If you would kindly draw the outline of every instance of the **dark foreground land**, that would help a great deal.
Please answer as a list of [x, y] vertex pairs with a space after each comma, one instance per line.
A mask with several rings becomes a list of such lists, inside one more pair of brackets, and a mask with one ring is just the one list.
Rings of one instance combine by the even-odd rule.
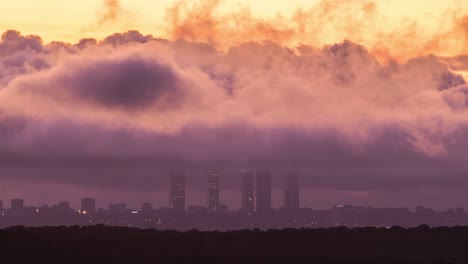
[[126, 228], [97, 226], [81, 227], [50, 227], [34, 228], [16, 227], [0, 230], [0, 263], [468, 263], [468, 227], [438, 228], [421, 227], [408, 229], [394, 227], [389, 229], [377, 228], [366, 228], [350, 229], [344, 228], [295, 230], [294, 229], [262, 231], [204, 232], [193, 231], [183, 232], [149, 230]]

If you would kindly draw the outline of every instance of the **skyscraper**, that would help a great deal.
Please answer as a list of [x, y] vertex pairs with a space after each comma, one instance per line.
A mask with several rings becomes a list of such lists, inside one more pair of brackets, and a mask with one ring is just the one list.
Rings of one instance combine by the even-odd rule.
[[241, 209], [247, 212], [253, 212], [254, 210], [254, 184], [253, 175], [250, 171], [246, 170], [242, 170], [242, 184]]
[[24, 208], [24, 200], [22, 199], [12, 199], [11, 202], [11, 209], [14, 210], [20, 210]]
[[185, 176], [183, 172], [175, 172], [171, 173], [170, 195], [170, 208], [182, 211], [185, 210]]
[[91, 198], [87, 197], [89, 198], [83, 198], [81, 201], [81, 211], [83, 214], [87, 214], [91, 215], [95, 213], [95, 199]]
[[208, 209], [211, 210], [217, 210], [219, 205], [219, 174], [217, 173], [213, 173], [208, 175]]
[[271, 174], [269, 170], [267, 169], [256, 170], [256, 209], [258, 212], [262, 212], [269, 211], [271, 208]]
[[290, 173], [286, 175], [285, 180], [284, 204], [284, 207], [290, 209], [296, 209], [300, 207], [299, 200], [299, 175], [296, 173]]

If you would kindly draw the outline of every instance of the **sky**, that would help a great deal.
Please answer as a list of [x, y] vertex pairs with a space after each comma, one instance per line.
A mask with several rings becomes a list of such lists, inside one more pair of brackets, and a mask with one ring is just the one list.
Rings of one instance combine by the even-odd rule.
[[[102, 37], [116, 32], [112, 30], [121, 30], [138, 29], [143, 32], [158, 35], [164, 35], [164, 18], [166, 14], [166, 10], [174, 5], [177, 1], [125, 0], [119, 1], [119, 5], [124, 12], [122, 21], [113, 25], [103, 25], [95, 28], [96, 17], [103, 5], [103, 0], [48, 0], [44, 1], [26, 0], [18, 1], [1, 1], [0, 6], [2, 13], [0, 20], [2, 30], [14, 28], [26, 34], [37, 34], [47, 41], [57, 40], [76, 41], [83, 37]], [[273, 17], [279, 14], [288, 15], [293, 13], [300, 8], [312, 8], [321, 2], [317, 0], [294, 0], [286, 1], [274, 0], [268, 1], [258, 0], [254, 1], [242, 0], [238, 1], [228, 0], [220, 3], [219, 12], [226, 13], [239, 8], [248, 8], [255, 16], [264, 18]], [[463, 1], [454, 2], [446, 1], [431, 1], [431, 4], [425, 4], [425, 1], [419, 1], [389, 0], [381, 0], [376, 2], [385, 15], [393, 19], [400, 19], [406, 17], [419, 18], [439, 13], [443, 10], [451, 8], [456, 5], [463, 6]], [[191, 4], [197, 4], [193, 0]]]
[[94, 196], [101, 207], [113, 202], [126, 202], [135, 209], [148, 200], [156, 206], [167, 206], [170, 171], [184, 169], [188, 178], [187, 204], [205, 204], [207, 173], [221, 171], [221, 201], [236, 210], [240, 203], [240, 171], [245, 168], [270, 168], [273, 174], [273, 202], [278, 208], [282, 203], [283, 176], [292, 170], [301, 173], [301, 205], [316, 208], [327, 208], [335, 204], [348, 204], [392, 207], [424, 205], [437, 208], [468, 207], [468, 48], [468, 14], [466, 1], [413, 1], [409, 4], [399, 0], [236, 1], [226, 0], [163, 1], [129, 0], [0, 1], [0, 153], [0, 201], [21, 197], [31, 206], [68, 200], [76, 207], [84, 196]]

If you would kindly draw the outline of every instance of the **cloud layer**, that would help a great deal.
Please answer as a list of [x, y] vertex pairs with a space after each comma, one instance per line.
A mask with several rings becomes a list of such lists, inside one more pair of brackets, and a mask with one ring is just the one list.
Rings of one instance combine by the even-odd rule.
[[247, 7], [221, 12], [223, 0], [202, 0], [194, 2], [180, 1], [168, 10], [166, 15], [168, 36], [172, 38], [182, 38], [199, 42], [205, 42], [221, 49], [227, 49], [234, 45], [239, 45], [247, 40], [256, 41], [270, 40], [276, 43], [292, 47], [298, 46], [302, 44], [307, 45], [321, 46], [332, 43], [341, 42], [344, 38], [364, 45], [381, 61], [394, 60], [405, 61], [414, 57], [428, 54], [453, 55], [468, 53], [468, 17], [462, 7], [453, 2], [453, 7], [446, 10], [440, 10], [440, 15], [425, 14], [425, 19], [410, 18], [406, 17], [396, 23], [391, 21], [377, 1], [367, 0], [352, 0], [348, 1], [330, 0], [318, 1], [309, 8], [299, 8], [292, 14], [280, 14], [272, 18], [259, 18]]
[[[165, 189], [169, 170], [182, 167], [200, 177], [210, 170], [224, 170], [226, 189], [237, 189], [239, 169], [245, 167], [271, 167], [278, 175], [287, 170], [301, 170], [304, 175], [303, 186], [309, 188], [374, 192], [415, 189], [429, 186], [449, 190], [468, 185], [468, 180], [463, 177], [468, 159], [468, 87], [463, 77], [452, 71], [468, 69], [466, 56], [449, 58], [427, 55], [412, 58], [405, 62], [390, 61], [384, 64], [366, 47], [350, 41], [320, 47], [302, 45], [294, 50], [272, 41], [246, 42], [221, 50], [210, 44], [179, 40], [171, 41], [143, 35], [136, 31], [114, 34], [101, 41], [86, 38], [76, 44], [55, 42], [45, 45], [38, 36], [24, 36], [14, 30], [3, 33], [0, 45], [0, 153], [3, 170], [0, 176], [3, 180], [61, 183], [96, 188], [127, 189], [144, 192], [150, 189]], [[193, 184], [203, 189], [203, 179]], [[365, 7], [372, 13], [372, 6]]]

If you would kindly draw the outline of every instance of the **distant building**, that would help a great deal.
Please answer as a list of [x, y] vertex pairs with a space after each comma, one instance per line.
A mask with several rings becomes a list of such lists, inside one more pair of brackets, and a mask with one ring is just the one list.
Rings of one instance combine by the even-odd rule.
[[423, 206], [417, 206], [415, 210], [415, 213], [418, 214], [430, 214], [434, 213], [434, 210], [430, 208], [426, 208]]
[[147, 213], [152, 212], [153, 210], [153, 206], [150, 204], [152, 203], [146, 202], [144, 204], [143, 202], [142, 208], [142, 212]]
[[91, 198], [85, 198], [81, 200], [81, 212], [84, 214], [95, 214], [96, 210], [95, 203], [95, 199]]
[[217, 173], [213, 173], [208, 175], [208, 209], [211, 210], [217, 210], [219, 206], [219, 174]]
[[242, 184], [241, 205], [241, 209], [246, 212], [253, 212], [254, 210], [254, 180], [253, 175], [250, 171], [246, 170], [242, 170]]
[[11, 202], [11, 209], [14, 210], [20, 210], [24, 209], [24, 200], [22, 199], [12, 199]]
[[72, 209], [70, 207], [70, 203], [66, 201], [62, 201], [58, 203], [57, 207], [60, 209], [64, 210], [68, 210]]
[[258, 212], [262, 212], [271, 210], [271, 174], [270, 170], [266, 169], [256, 170], [256, 187], [256, 209]]
[[110, 204], [109, 205], [108, 211], [109, 213], [118, 214], [122, 214], [127, 212], [127, 207], [126, 203], [112, 203]]
[[297, 209], [300, 207], [299, 188], [299, 175], [296, 173], [290, 173], [286, 175], [285, 183], [284, 202], [284, 207], [290, 209]]
[[229, 211], [229, 207], [228, 206], [224, 204], [220, 204], [218, 207], [217, 211], [220, 212], [228, 213], [227, 212]]
[[49, 209], [47, 205], [43, 205], [42, 207], [38, 208], [37, 212], [43, 215], [51, 214], [55, 216], [61, 216], [69, 214], [73, 212], [73, 211], [70, 206], [69, 202], [64, 201], [60, 201], [57, 205], [54, 205], [50, 208]]
[[169, 203], [170, 208], [182, 211], [185, 210], [185, 176], [183, 172], [176, 172], [171, 174], [170, 193], [170, 205]]
[[207, 211], [207, 208], [203, 206], [196, 205], [192, 205], [190, 206], [189, 206], [187, 211], [188, 211], [189, 214], [198, 214], [203, 213]]

